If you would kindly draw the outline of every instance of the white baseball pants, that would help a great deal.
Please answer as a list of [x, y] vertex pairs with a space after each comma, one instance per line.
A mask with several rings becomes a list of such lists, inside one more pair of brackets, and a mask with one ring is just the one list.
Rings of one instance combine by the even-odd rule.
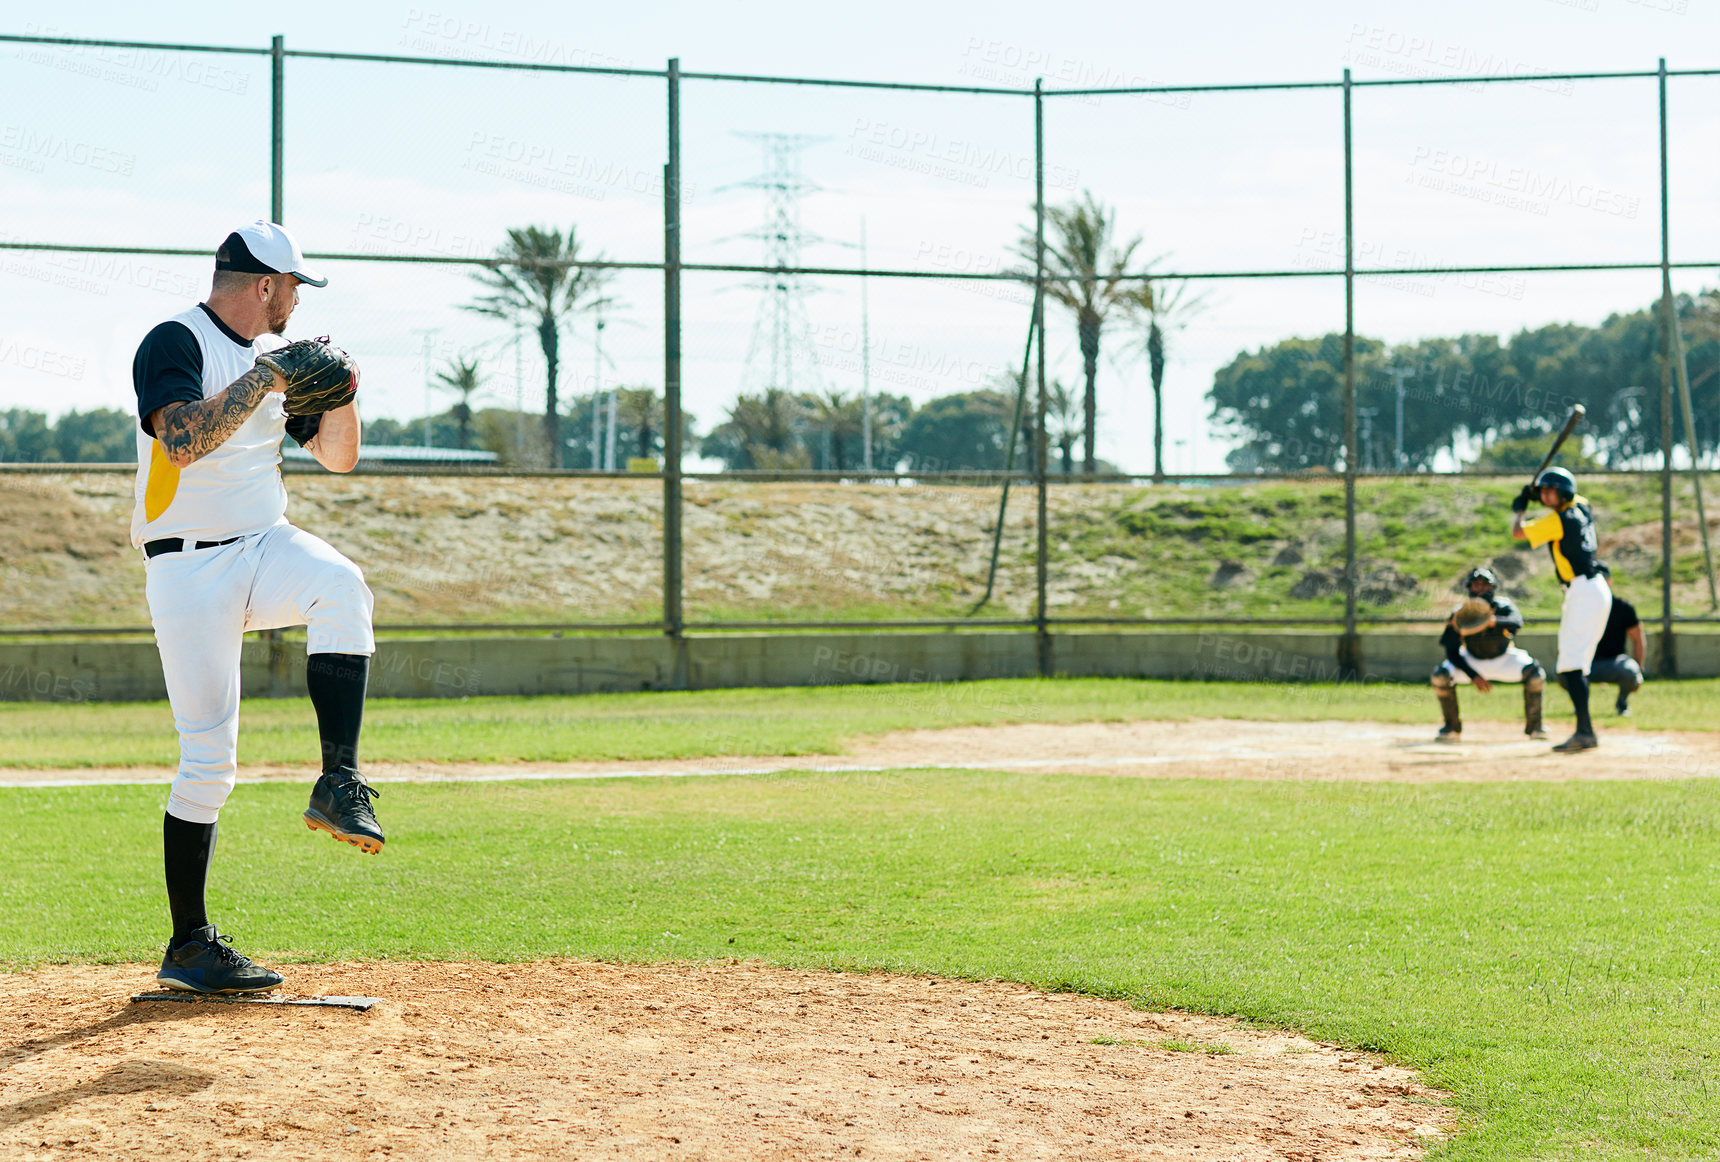
[[1577, 577], [1565, 589], [1558, 636], [1558, 653], [1557, 672], [1562, 673], [1579, 670], [1587, 675], [1610, 614], [1612, 595], [1607, 579], [1603, 575], [1590, 578]]
[[[1525, 680], [1523, 674], [1524, 669], [1535, 664], [1532, 656], [1518, 646], [1512, 645], [1498, 657], [1485, 659], [1473, 657], [1466, 648], [1460, 648], [1460, 656], [1472, 666], [1481, 676], [1491, 683], [1521, 683]], [[1456, 685], [1473, 684], [1468, 674], [1454, 666], [1448, 660], [1440, 664]]]
[[374, 654], [373, 598], [357, 565], [319, 538], [284, 522], [228, 545], [163, 554], [146, 561], [146, 594], [181, 747], [181, 757], [168, 802], [168, 813], [192, 823], [213, 823], [235, 784], [242, 644], [244, 632], [304, 625], [308, 628], [307, 653]]

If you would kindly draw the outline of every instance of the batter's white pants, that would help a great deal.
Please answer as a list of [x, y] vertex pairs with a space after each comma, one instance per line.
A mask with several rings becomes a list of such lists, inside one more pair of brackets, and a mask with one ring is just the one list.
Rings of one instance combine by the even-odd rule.
[[[1524, 670], [1534, 664], [1534, 660], [1525, 650], [1513, 645], [1498, 657], [1485, 659], [1473, 657], [1466, 648], [1460, 648], [1460, 656], [1472, 666], [1479, 675], [1491, 683], [1521, 683], [1525, 681]], [[1468, 674], [1454, 666], [1448, 660], [1440, 663], [1439, 669], [1444, 669], [1456, 685], [1472, 684], [1472, 680]]]
[[319, 538], [284, 522], [228, 545], [161, 555], [146, 560], [146, 594], [181, 747], [181, 759], [167, 805], [168, 814], [192, 823], [213, 823], [235, 784], [242, 642], [244, 632], [307, 625], [307, 653], [374, 654], [373, 598], [357, 565]]
[[1610, 614], [1612, 596], [1607, 579], [1603, 575], [1590, 578], [1575, 578], [1565, 589], [1558, 638], [1557, 673], [1580, 670], [1587, 675]]

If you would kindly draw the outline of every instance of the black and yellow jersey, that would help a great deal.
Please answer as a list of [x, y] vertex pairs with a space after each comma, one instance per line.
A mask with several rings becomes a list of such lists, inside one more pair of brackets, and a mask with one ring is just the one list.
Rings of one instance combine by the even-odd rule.
[[1549, 510], [1533, 520], [1524, 523], [1523, 530], [1531, 546], [1548, 545], [1558, 578], [1563, 585], [1578, 577], [1593, 577], [1602, 570], [1598, 557], [1598, 537], [1590, 503], [1579, 495], [1560, 508]]

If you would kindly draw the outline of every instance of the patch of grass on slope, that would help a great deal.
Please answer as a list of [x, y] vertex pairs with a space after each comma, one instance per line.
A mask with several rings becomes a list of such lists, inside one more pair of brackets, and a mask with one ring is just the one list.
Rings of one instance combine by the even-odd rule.
[[[1344, 507], [1342, 481], [1328, 479], [1219, 486], [1124, 488], [1060, 506], [1054, 515], [1052, 577], [1081, 564], [1120, 562], [1117, 578], [1102, 591], [1090, 589], [1057, 613], [1099, 614], [1121, 610], [1179, 617], [1222, 616], [1341, 617]], [[1468, 568], [1502, 557], [1520, 562], [1524, 573], [1506, 588], [1531, 616], [1557, 616], [1562, 592], [1552, 578], [1546, 555], [1509, 539], [1510, 501], [1520, 486], [1507, 480], [1442, 477], [1363, 481], [1358, 488], [1358, 557], [1361, 574], [1361, 613], [1397, 616], [1445, 611], [1452, 582]], [[1593, 503], [1605, 546], [1622, 530], [1659, 522], [1659, 493], [1638, 478], [1596, 476], [1580, 485]], [[1609, 555], [1619, 590], [1646, 610], [1659, 607], [1658, 531], [1651, 547], [1619, 543]], [[1675, 556], [1675, 583], [1688, 608], [1696, 604], [1701, 552], [1685, 547]], [[1693, 511], [1688, 482], [1678, 484], [1680, 513]]]

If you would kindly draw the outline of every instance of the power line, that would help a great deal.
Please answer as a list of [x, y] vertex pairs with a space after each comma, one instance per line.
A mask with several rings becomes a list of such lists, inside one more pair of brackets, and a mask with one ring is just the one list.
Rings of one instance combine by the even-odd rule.
[[789, 394], [821, 394], [823, 382], [806, 301], [811, 292], [801, 272], [801, 254], [804, 247], [827, 241], [802, 227], [800, 200], [821, 188], [802, 175], [800, 154], [823, 138], [808, 135], [773, 133], [739, 133], [741, 137], [758, 142], [763, 150], [763, 172], [737, 185], [766, 193], [764, 218], [759, 229], [740, 235], [763, 242], [763, 278], [749, 285], [763, 292], [751, 335], [743, 371], [743, 390], [783, 392]]

